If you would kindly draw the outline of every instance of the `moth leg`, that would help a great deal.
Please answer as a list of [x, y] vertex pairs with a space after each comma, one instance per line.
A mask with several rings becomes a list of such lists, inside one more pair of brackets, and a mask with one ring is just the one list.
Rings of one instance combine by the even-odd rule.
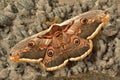
[[55, 16], [53, 21], [52, 22], [50, 21], [46, 21], [45, 25], [46, 24], [49, 26], [53, 24], [58, 22], [58, 18], [59, 17]]
[[89, 43], [90, 49], [86, 51], [83, 55], [80, 56], [75, 58], [71, 58], [68, 60], [73, 61], [83, 60], [85, 58], [92, 52], [93, 46], [92, 40], [89, 40], [90, 45]]

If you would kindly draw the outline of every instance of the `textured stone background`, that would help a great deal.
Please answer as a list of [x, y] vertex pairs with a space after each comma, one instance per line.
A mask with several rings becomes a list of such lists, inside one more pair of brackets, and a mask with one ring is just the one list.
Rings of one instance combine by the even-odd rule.
[[[0, 80], [51, 80], [55, 79], [60, 80], [73, 80], [73, 79], [77, 80], [78, 78], [84, 80], [120, 80], [120, 0], [0, 0]], [[82, 61], [74, 62], [69, 63], [69, 65], [57, 71], [51, 72], [46, 72], [38, 65], [40, 64], [22, 63], [15, 63], [10, 61], [9, 58], [9, 52], [10, 50], [15, 44], [23, 39], [28, 37], [39, 32], [48, 28], [48, 26], [44, 23], [48, 20], [52, 21], [55, 16], [59, 16], [59, 20], [58, 23], [62, 22], [74, 16], [79, 14], [94, 9], [99, 9], [110, 12], [111, 18], [111, 19], [109, 23], [104, 27], [99, 36], [99, 38], [97, 38], [97, 41], [94, 49], [91, 55]], [[72, 67], [67, 67], [70, 65]]]

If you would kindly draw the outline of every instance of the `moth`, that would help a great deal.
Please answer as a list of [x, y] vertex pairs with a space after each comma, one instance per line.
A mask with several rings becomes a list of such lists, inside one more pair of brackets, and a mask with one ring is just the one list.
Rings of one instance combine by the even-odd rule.
[[92, 10], [78, 15], [59, 24], [53, 24], [47, 29], [34, 35], [27, 38], [19, 42], [11, 49], [10, 54], [10, 60], [11, 60], [15, 62], [27, 62], [38, 63], [47, 71], [53, 71], [65, 66], [69, 61], [76, 61], [84, 59], [84, 58], [90, 54], [93, 48], [93, 43], [92, 39], [99, 33], [101, 29], [109, 20], [110, 19], [110, 15], [104, 11], [100, 10]]

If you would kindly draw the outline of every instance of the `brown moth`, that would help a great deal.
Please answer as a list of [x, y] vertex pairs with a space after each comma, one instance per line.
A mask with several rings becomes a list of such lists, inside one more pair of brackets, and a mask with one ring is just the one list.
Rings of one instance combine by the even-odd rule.
[[84, 59], [85, 57], [91, 53], [93, 47], [92, 40], [99, 32], [104, 25], [109, 21], [110, 15], [105, 12], [101, 10], [92, 10], [94, 11], [89, 11], [74, 17], [62, 23], [58, 24], [54, 24], [50, 26], [50, 28], [44, 31], [38, 33], [23, 40], [18, 43], [11, 49], [10, 54], [10, 58], [12, 61], [19, 62], [31, 62], [40, 63], [40, 64], [45, 70], [50, 71], [56, 70], [59, 69], [64, 66], [70, 61], [76, 61]]

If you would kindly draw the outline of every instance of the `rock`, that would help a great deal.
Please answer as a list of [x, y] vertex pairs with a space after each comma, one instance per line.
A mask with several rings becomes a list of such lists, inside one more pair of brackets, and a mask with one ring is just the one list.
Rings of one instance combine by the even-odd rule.
[[7, 5], [8, 6], [4, 8], [4, 11], [12, 12], [13, 13], [17, 13], [18, 11], [16, 6], [12, 3], [11, 3]]
[[0, 8], [1, 10], [5, 8], [7, 5], [7, 1], [3, 0], [1, 0], [0, 3]]
[[98, 0], [99, 4], [102, 5], [107, 3], [107, 0]]
[[113, 71], [115, 70], [109, 69], [107, 73], [111, 76], [114, 77], [117, 75], [117, 72]]
[[38, 75], [36, 71], [31, 67], [27, 66], [25, 69], [23, 76], [22, 75], [23, 80], [32, 80], [30, 79], [34, 80], [37, 79]]
[[114, 56], [113, 49], [112, 51], [111, 47], [108, 47], [108, 51], [104, 54], [103, 59], [103, 60], [107, 61]]
[[104, 53], [105, 53], [107, 47], [104, 41], [103, 40], [99, 40], [98, 42], [99, 46], [99, 50], [97, 51], [97, 55], [98, 59], [101, 59], [102, 58]]
[[106, 67], [108, 70], [111, 66], [115, 65], [113, 64], [115, 63], [113, 58], [110, 58], [108, 62], [107, 63]]
[[9, 77], [10, 70], [7, 68], [6, 69], [2, 69], [0, 72], [0, 79], [2, 79], [2, 80], [7, 78], [8, 77]]
[[45, 5], [46, 13], [50, 13], [52, 10], [52, 8], [47, 4]]
[[99, 66], [100, 69], [105, 69], [107, 64], [107, 62], [103, 60], [100, 60], [96, 62], [96, 65]]
[[62, 76], [67, 76], [67, 70], [68, 72], [67, 68], [62, 68], [58, 71], [55, 71], [54, 75], [55, 73], [54, 77], [60, 77], [58, 76], [64, 77]]
[[16, 72], [17, 71], [11, 70], [10, 74], [9, 75], [8, 79], [13, 80], [23, 80], [21, 75]]
[[3, 50], [4, 56], [8, 53], [9, 53], [10, 49], [9, 42], [8, 40], [1, 40], [0, 45], [2, 46], [0, 46], [2, 49], [1, 48], [2, 52]]
[[84, 71], [86, 67], [85, 63], [81, 61], [77, 63], [79, 64], [77, 65], [79, 73], [80, 72], [84, 72]]
[[37, 22], [38, 24], [43, 23], [47, 20], [46, 19], [45, 12], [43, 11], [38, 11], [36, 12]]
[[71, 69], [72, 75], [76, 75], [80, 73], [79, 72], [77, 68], [79, 67], [77, 65], [76, 67], [72, 67]]
[[12, 20], [15, 18], [14, 14], [10, 13], [11, 14], [7, 13], [5, 15], [4, 11], [3, 14], [1, 11], [0, 16], [0, 27], [5, 26], [11, 25], [12, 24]]
[[16, 7], [20, 10], [24, 9], [23, 8], [27, 10], [30, 10], [34, 8], [34, 2], [32, 0], [26, 1], [28, 0], [19, 0], [15, 2]]
[[116, 19], [116, 27], [119, 31], [120, 27], [120, 19]]
[[116, 38], [115, 40], [116, 42], [115, 47], [116, 47], [114, 52], [115, 54], [115, 58], [117, 61], [118, 63], [120, 60], [120, 53], [119, 55], [120, 49], [120, 39]]

